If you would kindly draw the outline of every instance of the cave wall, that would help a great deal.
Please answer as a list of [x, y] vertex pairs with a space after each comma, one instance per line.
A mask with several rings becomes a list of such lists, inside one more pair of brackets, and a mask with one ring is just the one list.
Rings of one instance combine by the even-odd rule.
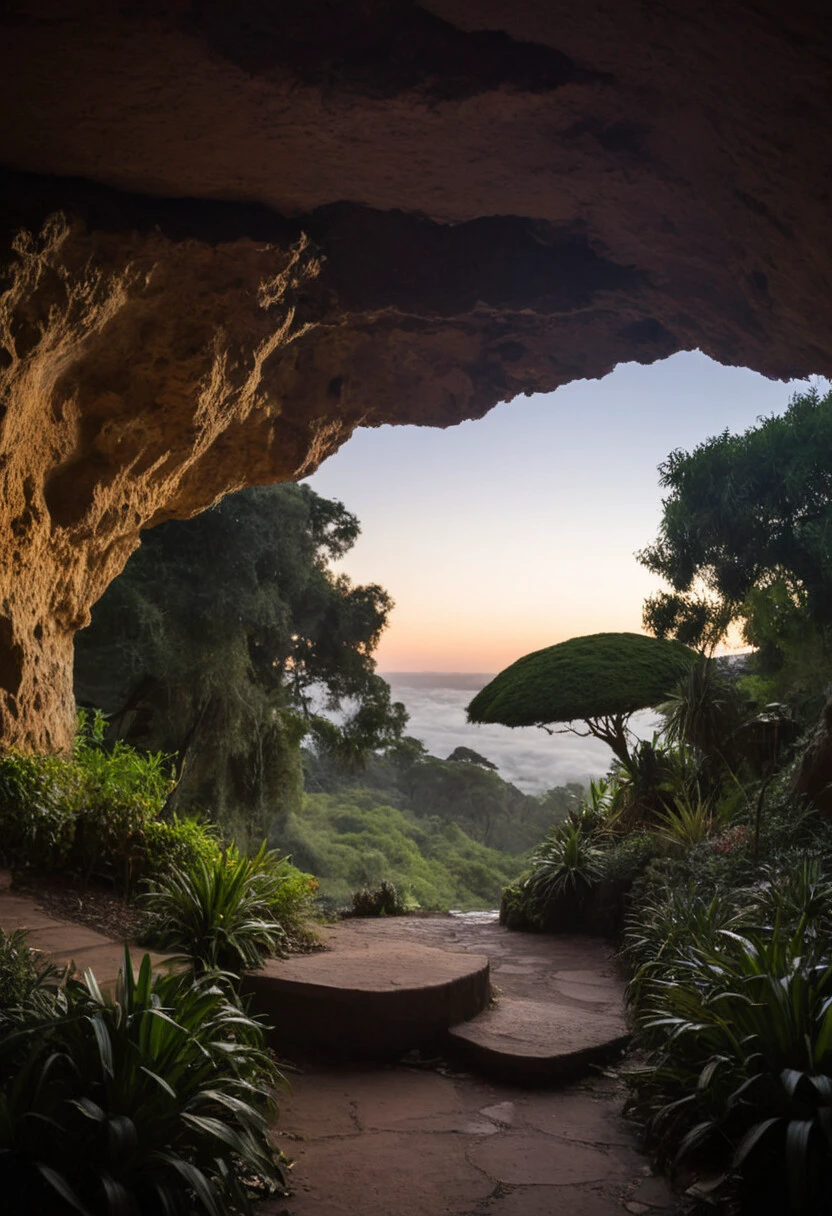
[[231, 489], [306, 475], [359, 425], [411, 422], [442, 426], [482, 415], [498, 401], [696, 346], [715, 357], [782, 378], [831, 371], [829, 204], [831, 52], [822, 4], [567, 3], [563, 0], [405, 0], [180, 2], [116, 5], [98, 0], [12, 0], [0, 9], [0, 186], [0, 394], [1, 543], [7, 558], [0, 573], [0, 739], [28, 746], [65, 748], [72, 732], [71, 639], [149, 525], [199, 511]]

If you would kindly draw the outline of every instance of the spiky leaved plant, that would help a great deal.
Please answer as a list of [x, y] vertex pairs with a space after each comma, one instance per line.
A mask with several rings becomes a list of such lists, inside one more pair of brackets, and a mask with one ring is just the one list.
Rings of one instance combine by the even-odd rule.
[[136, 979], [127, 949], [114, 998], [103, 997], [92, 975], [69, 982], [48, 1013], [22, 1020], [0, 1043], [0, 1191], [15, 1210], [52, 1216], [73, 1211], [93, 1216], [220, 1216], [249, 1212], [253, 1186], [268, 1190], [284, 1185], [282, 1161], [270, 1141], [273, 1089], [283, 1081], [264, 1045], [262, 1027], [242, 1012], [212, 976], [194, 977], [192, 972], [153, 978], [149, 956], [144, 956]]
[[636, 1078], [636, 1105], [669, 1155], [675, 1150], [676, 1161], [706, 1149], [727, 1170], [743, 1175], [746, 1212], [761, 1210], [812, 1216], [827, 1212], [832, 1201], [832, 966], [807, 930], [808, 918], [802, 916], [794, 932], [785, 930], [779, 911], [771, 927], [743, 934], [722, 929], [711, 943], [694, 944], [680, 952], [672, 975], [651, 977], [640, 1021], [654, 1050], [647, 1067]]
[[278, 918], [281, 888], [288, 878], [286, 862], [274, 851], [268, 851], [265, 842], [254, 856], [247, 856], [231, 845], [215, 858], [200, 858], [187, 870], [174, 869], [157, 882], [149, 884], [145, 899], [148, 910], [147, 940], [158, 948], [184, 953], [200, 970], [240, 971], [259, 967], [267, 956], [279, 954], [286, 943], [286, 934]]

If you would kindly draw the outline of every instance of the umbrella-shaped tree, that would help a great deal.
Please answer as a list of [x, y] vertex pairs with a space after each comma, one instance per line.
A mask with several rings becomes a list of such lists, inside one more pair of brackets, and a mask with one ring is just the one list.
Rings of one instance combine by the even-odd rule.
[[[696, 653], [681, 643], [632, 633], [599, 633], [575, 638], [525, 655], [496, 676], [470, 703], [467, 710], [468, 720], [474, 723], [497, 723], [512, 727], [536, 725], [548, 730], [554, 723], [579, 734], [591, 734], [605, 742], [622, 762], [629, 761], [628, 720], [633, 712], [662, 703], [696, 661]], [[578, 730], [572, 723], [582, 721], [586, 731]]]

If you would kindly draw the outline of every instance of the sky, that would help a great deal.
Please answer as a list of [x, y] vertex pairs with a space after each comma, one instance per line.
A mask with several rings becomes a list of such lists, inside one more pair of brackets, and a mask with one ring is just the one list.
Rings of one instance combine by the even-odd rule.
[[397, 604], [377, 652], [379, 672], [437, 671], [494, 673], [525, 653], [578, 635], [601, 631], [641, 631], [642, 600], [661, 583], [637, 563], [633, 553], [655, 539], [662, 509], [657, 467], [674, 448], [689, 449], [723, 429], [744, 430], [762, 416], [782, 412], [801, 383], [783, 384], [744, 369], [720, 366], [699, 352], [683, 352], [652, 365], [622, 364], [602, 380], [580, 380], [555, 391], [498, 405], [485, 418], [443, 430], [407, 426], [361, 429], [307, 481], [320, 495], [341, 500], [360, 519], [363, 535], [340, 565], [356, 582], [380, 582]]

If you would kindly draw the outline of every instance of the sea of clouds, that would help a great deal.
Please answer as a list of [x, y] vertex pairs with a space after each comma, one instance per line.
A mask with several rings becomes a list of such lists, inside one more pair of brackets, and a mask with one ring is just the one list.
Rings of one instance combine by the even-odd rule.
[[[527, 793], [536, 794], [554, 786], [577, 780], [585, 785], [591, 777], [597, 778], [606, 772], [613, 757], [608, 747], [594, 737], [581, 737], [568, 733], [549, 734], [538, 728], [510, 728], [489, 725], [477, 726], [466, 723], [465, 708], [475, 694], [493, 677], [489, 674], [471, 673], [379, 672], [391, 686], [393, 699], [404, 703], [410, 716], [406, 734], [420, 739], [431, 754], [444, 759], [458, 746], [469, 746], [497, 765], [500, 775]], [[632, 731], [640, 738], [650, 738], [657, 725], [656, 716], [648, 711], [634, 716], [631, 722]]]

